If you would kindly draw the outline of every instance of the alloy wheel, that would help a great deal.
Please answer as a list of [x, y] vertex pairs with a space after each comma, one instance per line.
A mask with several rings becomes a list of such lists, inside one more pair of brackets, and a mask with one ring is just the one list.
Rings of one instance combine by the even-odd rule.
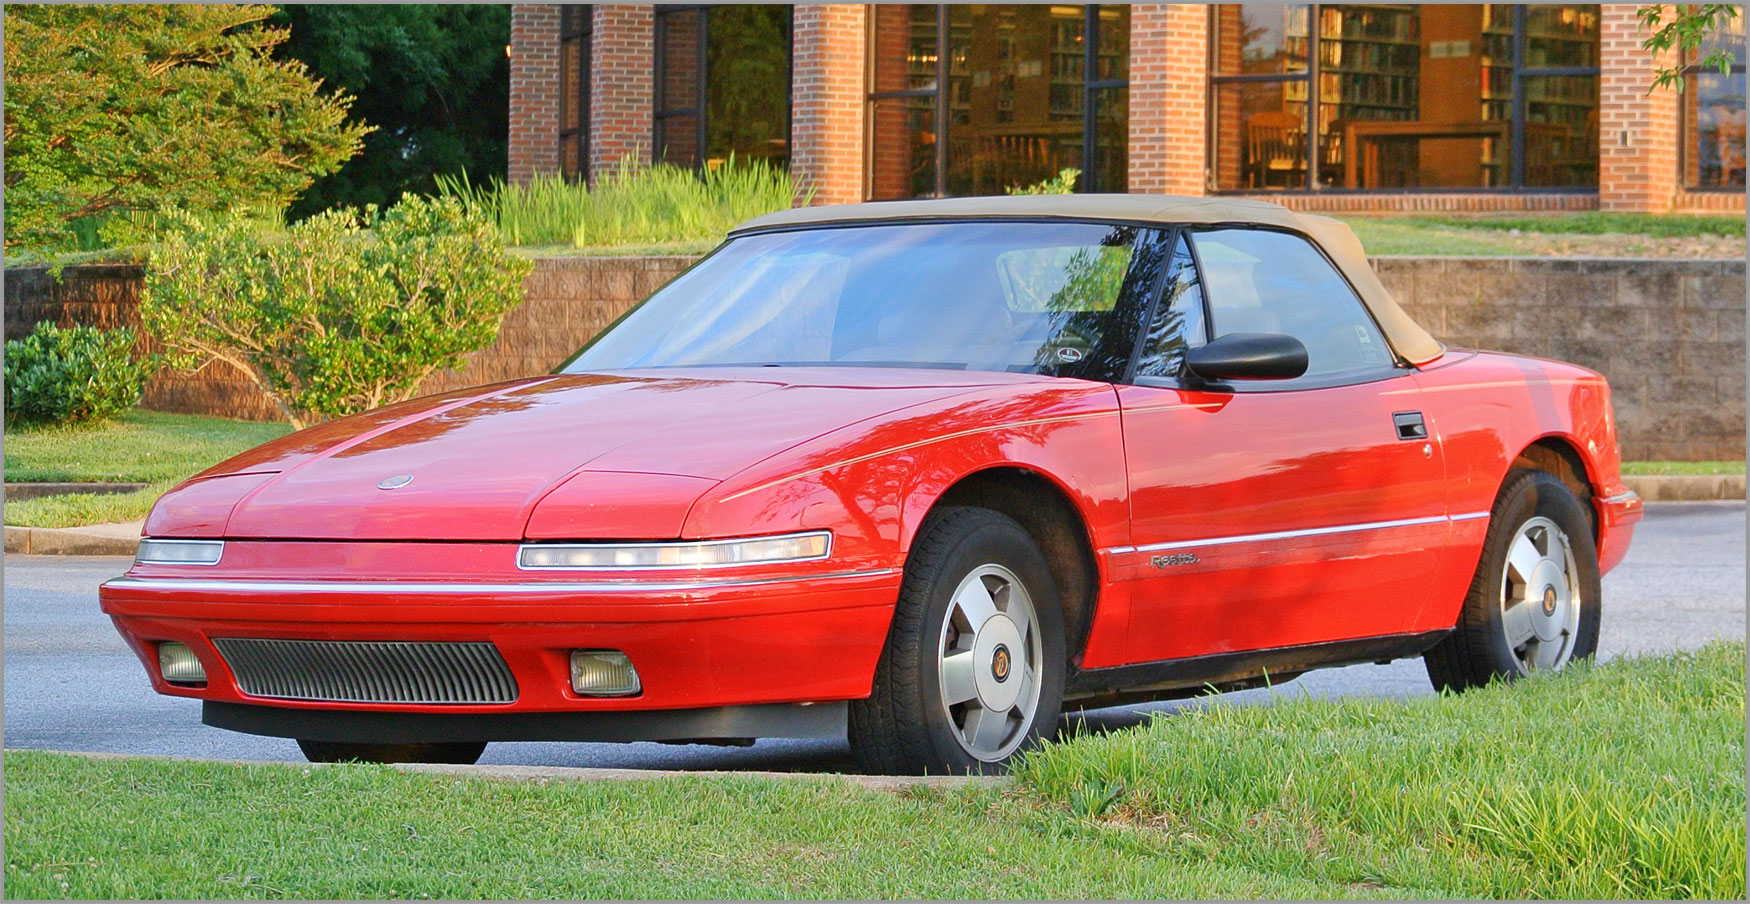
[[1549, 518], [1538, 516], [1524, 522], [1509, 543], [1500, 592], [1501, 617], [1499, 622], [1520, 674], [1559, 669], [1571, 658], [1579, 632], [1582, 598], [1574, 556], [1568, 536]]
[[941, 698], [952, 734], [967, 753], [983, 762], [996, 762], [1013, 753], [1026, 739], [1039, 709], [1043, 655], [1038, 619], [1031, 596], [1019, 578], [1002, 565], [986, 564], [972, 570], [955, 588], [937, 649]]

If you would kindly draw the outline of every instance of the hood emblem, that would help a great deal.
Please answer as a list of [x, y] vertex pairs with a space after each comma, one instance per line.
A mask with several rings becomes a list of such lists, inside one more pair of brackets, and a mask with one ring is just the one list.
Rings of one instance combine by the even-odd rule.
[[399, 474], [384, 479], [377, 484], [378, 488], [384, 490], [391, 490], [400, 488], [410, 484], [413, 480], [413, 476], [409, 474]]

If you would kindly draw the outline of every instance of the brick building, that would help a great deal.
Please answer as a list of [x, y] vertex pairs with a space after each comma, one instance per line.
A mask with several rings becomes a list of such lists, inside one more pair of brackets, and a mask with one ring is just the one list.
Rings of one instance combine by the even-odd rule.
[[1647, 91], [1657, 62], [1642, 49], [1635, 5], [1254, 5], [516, 5], [512, 17], [510, 177], [518, 182], [546, 172], [591, 179], [627, 158], [712, 167], [731, 157], [764, 159], [787, 167], [822, 203], [1000, 192], [1074, 167], [1082, 170], [1080, 190], [1255, 195], [1303, 209], [1328, 211], [1477, 210], [1743, 211], [1745, 207], [1745, 94], [1743, 18], [1725, 40], [1741, 63], [1730, 73], [1689, 71], [1686, 91]]

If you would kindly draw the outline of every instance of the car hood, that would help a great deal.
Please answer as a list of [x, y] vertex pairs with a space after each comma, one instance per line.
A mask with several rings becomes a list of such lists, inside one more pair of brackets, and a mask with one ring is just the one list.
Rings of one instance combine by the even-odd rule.
[[[677, 536], [691, 504], [725, 477], [783, 450], [859, 421], [1024, 377], [990, 374], [856, 368], [716, 368], [564, 375], [514, 382], [336, 421], [276, 441], [222, 464], [165, 497], [145, 527], [150, 536], [217, 534], [235, 538], [516, 540], [526, 537], [532, 515], [548, 495], [569, 499], [583, 520], [569, 527], [543, 515], [540, 534], [608, 539]], [[211, 502], [228, 494], [237, 499], [220, 523]], [[198, 525], [178, 515], [178, 496], [189, 500], [185, 512], [200, 514]]]

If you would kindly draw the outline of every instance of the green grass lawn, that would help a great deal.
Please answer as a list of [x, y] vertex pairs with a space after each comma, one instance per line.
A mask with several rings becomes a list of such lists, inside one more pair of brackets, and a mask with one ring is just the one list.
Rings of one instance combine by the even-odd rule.
[[4, 448], [4, 473], [7, 481], [145, 482], [152, 485], [138, 492], [122, 494], [54, 496], [8, 503], [5, 507], [5, 524], [47, 527], [64, 527], [142, 519], [155, 499], [172, 485], [213, 464], [289, 432], [286, 424], [248, 422], [134, 409], [113, 421], [97, 425], [7, 429]]
[[1624, 213], [1608, 213], [1593, 211], [1539, 214], [1424, 215], [1383, 218], [1377, 221], [1442, 229], [1453, 228], [1477, 231], [1503, 231], [1517, 229], [1526, 232], [1597, 235], [1610, 233], [1651, 236], [1664, 238], [1699, 237], [1713, 235], [1743, 238], [1746, 234], [1746, 223], [1743, 217], [1706, 215]]
[[1294, 697], [1269, 707], [1214, 703], [1134, 729], [1052, 745], [1026, 763], [1012, 786], [885, 793], [858, 789], [827, 776], [789, 779], [690, 777], [638, 782], [535, 782], [405, 774], [383, 766], [305, 767], [97, 759], [13, 750], [5, 754], [5, 886], [9, 897], [565, 898], [570, 897], [1065, 897], [1744, 897], [1744, 644], [1718, 643], [1698, 653], [1616, 662], [1459, 696], [1337, 702]]
[[1371, 255], [1539, 255], [1701, 257], [1744, 257], [1745, 222], [1742, 217], [1577, 212], [1554, 214], [1431, 215], [1374, 217], [1364, 216], [1344, 217]]
[[1656, 461], [1626, 462], [1622, 463], [1621, 470], [1624, 475], [1727, 475], [1744, 474], [1746, 470], [1746, 461]]

